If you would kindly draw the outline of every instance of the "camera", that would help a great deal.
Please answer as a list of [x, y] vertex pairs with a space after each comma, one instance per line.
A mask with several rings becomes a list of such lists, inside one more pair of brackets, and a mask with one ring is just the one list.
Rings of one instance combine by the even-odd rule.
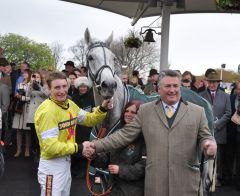
[[39, 84], [40, 86], [39, 82], [35, 81], [33, 81], [32, 86], [33, 90], [39, 91], [40, 89], [40, 87]]
[[33, 73], [32, 78], [36, 78], [36, 75], [34, 74]]
[[22, 96], [25, 96], [25, 90], [23, 89], [17, 89], [18, 94]]

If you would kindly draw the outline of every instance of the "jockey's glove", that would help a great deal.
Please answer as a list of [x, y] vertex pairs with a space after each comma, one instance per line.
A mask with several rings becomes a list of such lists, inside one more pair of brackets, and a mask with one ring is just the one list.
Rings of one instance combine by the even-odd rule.
[[100, 109], [102, 112], [106, 112], [109, 111], [100, 105]]

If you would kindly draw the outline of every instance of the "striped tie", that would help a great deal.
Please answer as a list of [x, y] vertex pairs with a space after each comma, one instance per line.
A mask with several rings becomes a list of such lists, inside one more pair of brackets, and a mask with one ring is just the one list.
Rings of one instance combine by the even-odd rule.
[[215, 97], [215, 93], [213, 91], [211, 94], [212, 103], [214, 101]]
[[166, 115], [169, 119], [170, 118], [174, 115], [174, 111], [173, 106], [166, 106]]

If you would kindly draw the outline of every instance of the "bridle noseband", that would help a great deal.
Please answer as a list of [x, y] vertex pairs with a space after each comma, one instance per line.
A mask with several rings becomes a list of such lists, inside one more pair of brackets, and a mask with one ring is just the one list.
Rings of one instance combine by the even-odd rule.
[[[89, 73], [89, 75], [91, 79], [99, 91], [101, 88], [101, 83], [100, 85], [101, 79], [101, 75], [103, 70], [105, 69], [109, 69], [111, 72], [114, 79], [115, 73], [109, 65], [107, 65], [106, 60], [106, 48], [109, 49], [109, 48], [105, 43], [101, 42], [94, 42], [96, 43], [92, 43], [88, 48], [88, 50], [86, 56], [86, 65], [88, 69]], [[97, 47], [101, 47], [103, 51], [104, 57], [104, 65], [103, 65], [97, 70], [95, 76], [93, 73], [89, 65], [89, 58], [88, 60], [90, 50]]]

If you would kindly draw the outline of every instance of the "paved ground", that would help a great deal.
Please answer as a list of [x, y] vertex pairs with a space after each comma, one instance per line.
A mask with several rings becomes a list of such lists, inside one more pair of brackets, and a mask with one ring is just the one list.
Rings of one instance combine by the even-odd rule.
[[[0, 180], [0, 195], [13, 196], [36, 196], [40, 195], [39, 185], [38, 187], [36, 172], [37, 174], [36, 166], [34, 166], [32, 158], [27, 159], [23, 157], [15, 158], [13, 157], [14, 149], [8, 149], [5, 157], [6, 159], [6, 170], [4, 176]], [[85, 184], [85, 180], [80, 178], [76, 178], [78, 179], [73, 179], [72, 183], [71, 196], [91, 196], [87, 191]], [[224, 187], [217, 189], [216, 193], [212, 194], [212, 196], [240, 196], [240, 191], [235, 191], [233, 187], [229, 186], [228, 187]]]

